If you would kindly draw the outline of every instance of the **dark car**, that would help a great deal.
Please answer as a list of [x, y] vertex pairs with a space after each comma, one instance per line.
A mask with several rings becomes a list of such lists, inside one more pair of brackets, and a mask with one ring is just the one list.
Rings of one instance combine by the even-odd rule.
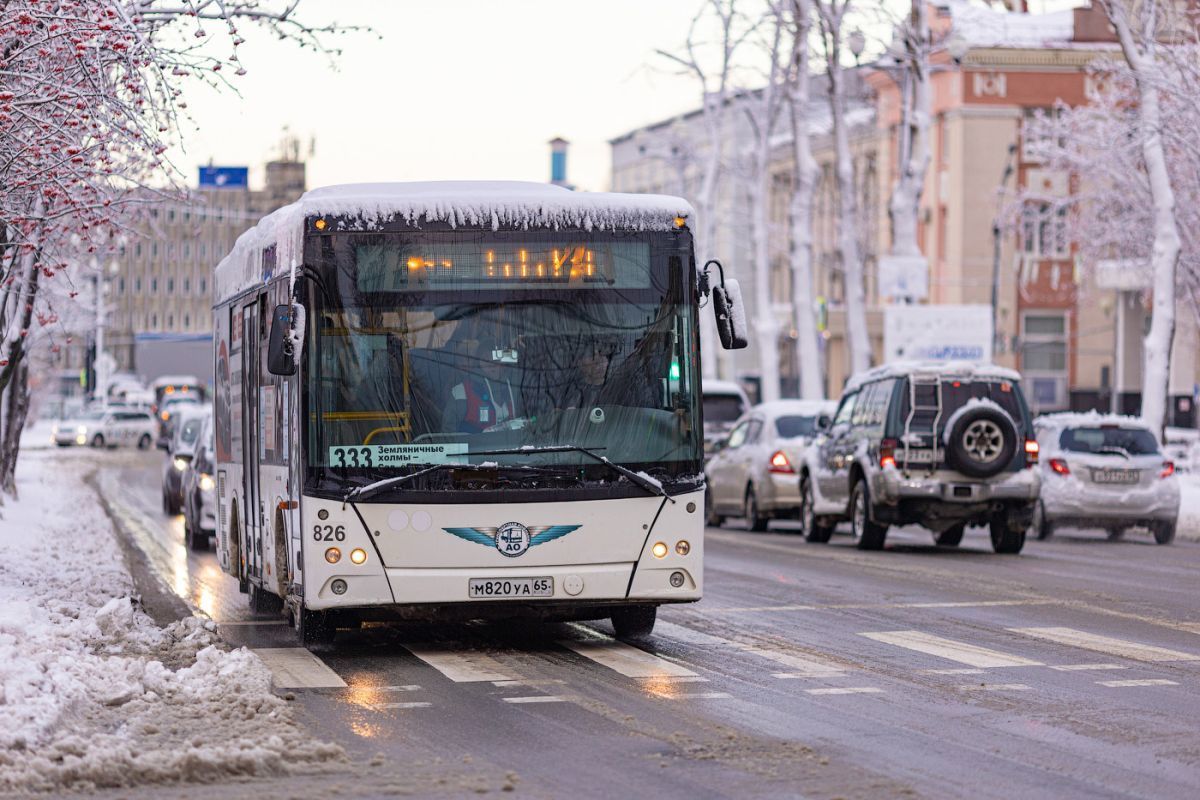
[[183, 471], [182, 490], [185, 540], [191, 550], [207, 550], [210, 537], [215, 535], [216, 521], [215, 463], [213, 419], [211, 415], [205, 415], [192, 459]]
[[162, 478], [162, 500], [164, 512], [169, 515], [179, 514], [182, 510], [183, 494], [183, 475], [193, 456], [200, 433], [206, 417], [212, 415], [208, 407], [193, 404], [184, 412], [179, 412], [173, 435], [166, 445], [167, 455], [164, 462]]
[[849, 520], [860, 549], [882, 549], [889, 525], [919, 524], [929, 529], [940, 546], [958, 546], [967, 525], [987, 525], [996, 553], [1019, 553], [1039, 497], [1038, 445], [1017, 372], [990, 365], [943, 363], [885, 365], [855, 376], [848, 382], [831, 423], [807, 453], [800, 477], [800, 517], [806, 537], [813, 541], [828, 541], [837, 521]]

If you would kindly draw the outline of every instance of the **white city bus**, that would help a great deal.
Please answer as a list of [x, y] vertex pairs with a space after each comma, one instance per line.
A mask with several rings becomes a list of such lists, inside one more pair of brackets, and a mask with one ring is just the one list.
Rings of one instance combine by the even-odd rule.
[[649, 634], [658, 604], [699, 600], [702, 587], [704, 489], [698, 322], [701, 305], [711, 296], [723, 345], [745, 346], [744, 323], [735, 281], [712, 286], [694, 261], [688, 203], [673, 197], [578, 193], [533, 183], [450, 183], [349, 185], [311, 191], [245, 233], [216, 269], [214, 338], [219, 560], [260, 610], [287, 608], [305, 645], [332, 638], [335, 629], [375, 618], [472, 619], [478, 618], [611, 619], [619, 636]]

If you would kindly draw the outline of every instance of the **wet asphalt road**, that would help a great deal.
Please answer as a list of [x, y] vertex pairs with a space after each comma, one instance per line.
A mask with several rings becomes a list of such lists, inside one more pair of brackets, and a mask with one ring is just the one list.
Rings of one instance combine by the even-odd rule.
[[[828, 545], [807, 544], [784, 524], [766, 534], [749, 533], [734, 520], [725, 531], [710, 529], [706, 545], [706, 596], [701, 604], [661, 608], [654, 638], [636, 649], [613, 641], [608, 623], [501, 625], [380, 625], [338, 635], [338, 644], [311, 660], [345, 688], [290, 688], [314, 734], [341, 743], [365, 776], [342, 775], [335, 789], [340, 796], [382, 796], [402, 789], [375, 776], [379, 768], [423, 776], [404, 793], [441, 794], [509, 790], [529, 797], [1117, 797], [1194, 798], [1200, 792], [1200, 545], [1183, 541], [1164, 548], [1136, 532], [1114, 543], [1098, 533], [1064, 532], [1047, 542], [1030, 542], [1020, 557], [994, 556], [984, 530], [969, 530], [961, 549], [938, 549], [919, 528], [892, 533], [884, 553], [859, 552], [840, 534]], [[99, 478], [121, 527], [146, 554], [150, 569], [196, 610], [215, 619], [228, 642], [256, 649], [295, 648], [294, 634], [283, 620], [252, 615], [234, 580], [220, 572], [213, 554], [186, 551], [180, 519], [163, 516], [159, 495], [160, 454], [105, 453]]]

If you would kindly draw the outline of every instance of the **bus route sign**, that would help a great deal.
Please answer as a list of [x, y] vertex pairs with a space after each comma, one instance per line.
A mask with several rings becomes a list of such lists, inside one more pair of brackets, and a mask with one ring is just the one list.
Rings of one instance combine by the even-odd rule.
[[347, 446], [330, 446], [328, 458], [331, 467], [397, 467], [415, 464], [443, 464], [466, 463], [468, 448], [467, 443], [426, 443], [421, 444], [369, 445]]

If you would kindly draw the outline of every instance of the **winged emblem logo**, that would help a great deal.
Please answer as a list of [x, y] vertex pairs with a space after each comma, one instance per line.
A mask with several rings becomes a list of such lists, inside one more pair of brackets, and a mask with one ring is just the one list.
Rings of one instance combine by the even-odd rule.
[[510, 557], [517, 557], [522, 555], [530, 548], [564, 536], [578, 529], [580, 525], [528, 526], [518, 522], [507, 522], [497, 527], [448, 527], [443, 530], [466, 541], [496, 548], [503, 555]]

